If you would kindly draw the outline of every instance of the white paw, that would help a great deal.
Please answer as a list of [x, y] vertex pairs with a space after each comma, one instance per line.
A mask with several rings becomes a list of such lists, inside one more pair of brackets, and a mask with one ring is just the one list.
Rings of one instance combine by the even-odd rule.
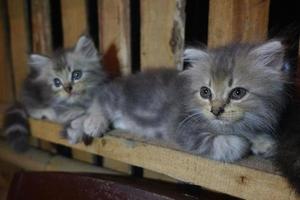
[[93, 137], [98, 137], [100, 136], [107, 130], [108, 126], [108, 122], [106, 118], [105, 118], [101, 115], [89, 115], [84, 121], [83, 125], [83, 129], [86, 134]]
[[71, 144], [75, 144], [81, 142], [83, 134], [82, 131], [80, 131], [70, 128], [69, 128], [66, 130], [67, 134], [68, 142]]
[[80, 117], [79, 117], [75, 119], [70, 122], [70, 125], [72, 129], [76, 129], [76, 130], [78, 129], [83, 130], [83, 123], [86, 117], [85, 115]]
[[46, 109], [35, 109], [29, 110], [29, 114], [32, 118], [37, 119], [45, 119], [53, 121], [56, 121], [56, 116], [57, 118], [56, 114], [53, 109], [49, 108], [44, 108]]
[[268, 135], [258, 135], [253, 141], [252, 139], [252, 144], [251, 151], [256, 155], [260, 155], [267, 158], [273, 156], [275, 152], [276, 144], [275, 140], [270, 136]]
[[242, 158], [248, 153], [250, 149], [250, 145], [248, 140], [246, 138], [235, 135], [218, 135], [214, 140], [213, 145], [214, 151], [213, 149], [213, 154], [211, 155], [213, 159], [228, 162], [232, 162], [238, 160]]

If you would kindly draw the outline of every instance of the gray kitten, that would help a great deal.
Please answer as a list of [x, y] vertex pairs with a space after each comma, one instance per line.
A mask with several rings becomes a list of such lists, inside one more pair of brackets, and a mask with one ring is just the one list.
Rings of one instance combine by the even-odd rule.
[[[5, 132], [14, 148], [21, 151], [27, 145], [23, 143], [26, 142], [29, 132], [29, 128], [27, 120], [28, 116], [38, 119], [47, 119], [62, 124], [67, 125], [71, 120], [84, 114], [86, 109], [92, 100], [94, 88], [101, 84], [105, 80], [104, 72], [102, 71], [97, 50], [94, 45], [92, 40], [85, 36], [81, 36], [73, 48], [56, 52], [50, 57], [37, 54], [30, 54], [28, 64], [31, 71], [24, 82], [21, 95], [21, 104], [15, 106], [9, 109], [6, 116]], [[79, 142], [83, 134], [73, 134], [72, 131], [65, 131], [71, 143]]]
[[182, 72], [174, 70], [155, 70], [125, 77], [116, 80], [103, 87], [98, 88], [97, 97], [88, 110], [86, 115], [75, 120], [70, 125], [75, 129], [79, 129], [94, 137], [99, 136], [105, 132], [109, 122], [113, 123], [114, 127], [135, 133], [139, 137], [143, 137], [150, 140], [162, 140], [175, 145], [180, 149], [194, 154], [198, 154], [213, 159], [229, 162], [237, 160], [246, 155], [250, 150], [255, 154], [260, 154], [267, 157], [272, 155], [275, 144], [273, 135], [278, 124], [278, 118], [285, 104], [285, 83], [287, 79], [287, 73], [282, 69], [283, 63], [284, 49], [280, 41], [275, 40], [258, 45], [237, 44], [215, 49], [207, 50], [189, 48], [184, 51], [184, 59], [192, 67]]

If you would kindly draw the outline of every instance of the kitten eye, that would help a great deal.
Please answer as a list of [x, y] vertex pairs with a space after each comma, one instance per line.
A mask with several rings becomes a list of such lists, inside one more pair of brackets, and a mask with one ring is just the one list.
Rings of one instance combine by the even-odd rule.
[[55, 79], [53, 80], [54, 84], [56, 87], [60, 87], [62, 85], [61, 81], [57, 78], [53, 78]]
[[247, 91], [246, 89], [240, 87], [236, 87], [238, 88], [235, 88], [232, 90], [230, 94], [230, 98], [234, 100], [238, 100], [242, 98], [246, 95]]
[[201, 97], [205, 99], [211, 98], [211, 90], [207, 87], [201, 87], [200, 92]]
[[72, 80], [79, 80], [82, 76], [82, 71], [78, 70], [76, 70], [72, 72]]

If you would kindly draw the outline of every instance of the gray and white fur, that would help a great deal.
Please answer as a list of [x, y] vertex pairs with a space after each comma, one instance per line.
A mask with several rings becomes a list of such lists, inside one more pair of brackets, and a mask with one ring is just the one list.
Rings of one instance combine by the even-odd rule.
[[[68, 127], [68, 123], [72, 120], [84, 114], [86, 109], [92, 100], [94, 89], [105, 82], [105, 75], [100, 64], [100, 58], [92, 40], [86, 36], [81, 36], [73, 48], [55, 52], [51, 57], [32, 53], [29, 57], [28, 64], [30, 68], [30, 72], [24, 82], [22, 90], [20, 104], [15, 105], [9, 109], [6, 115], [5, 126], [5, 133], [14, 149], [21, 151], [26, 149], [27, 138], [29, 134], [28, 117], [32, 117], [36, 119], [45, 119], [59, 123]], [[71, 143], [75, 143], [81, 140], [83, 135], [82, 133], [78, 133], [68, 129], [65, 133]]]
[[109, 122], [112, 122], [114, 127], [128, 131], [149, 140], [160, 140], [176, 145], [179, 149], [195, 154], [204, 156], [211, 159], [230, 162], [240, 159], [250, 152], [268, 157], [273, 155], [275, 146], [275, 139], [274, 134], [278, 124], [278, 119], [285, 104], [285, 84], [288, 80], [287, 73], [282, 69], [284, 53], [284, 48], [280, 41], [275, 40], [256, 45], [236, 44], [209, 50], [193, 48], [187, 48], [184, 53], [184, 60], [191, 66], [186, 70], [181, 72], [170, 69], [153, 70], [117, 79], [105, 86], [97, 88], [97, 97], [92, 103], [85, 116], [76, 119], [70, 124], [75, 128], [79, 127], [87, 134], [94, 137], [102, 135], [107, 129]]

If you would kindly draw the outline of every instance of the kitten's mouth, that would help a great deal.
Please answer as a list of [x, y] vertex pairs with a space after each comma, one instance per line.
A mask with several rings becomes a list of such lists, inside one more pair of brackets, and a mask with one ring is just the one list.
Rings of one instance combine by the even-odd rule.
[[73, 96], [77, 96], [81, 94], [78, 92], [71, 92], [70, 94], [69, 92], [69, 97]]

